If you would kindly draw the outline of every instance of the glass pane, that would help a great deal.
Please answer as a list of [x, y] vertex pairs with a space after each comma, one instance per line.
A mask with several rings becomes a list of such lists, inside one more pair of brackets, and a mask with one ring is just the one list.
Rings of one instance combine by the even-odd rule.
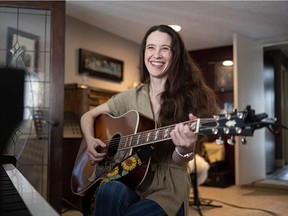
[[[26, 33], [31, 35], [31, 39], [32, 38], [36, 40], [37, 38], [39, 39], [38, 43], [39, 46], [38, 51], [50, 51], [50, 45], [46, 44], [47, 38], [50, 42], [50, 37], [47, 36], [50, 35], [50, 30], [51, 29], [47, 29], [46, 30], [47, 24], [49, 24], [50, 27], [50, 23], [42, 24], [45, 23], [47, 19], [48, 20], [50, 21], [50, 16], [47, 17], [46, 14], [34, 14], [30, 12], [33, 10], [30, 10], [22, 9], [18, 11], [20, 12], [19, 17], [18, 28]], [[48, 34], [45, 32], [48, 30]], [[43, 13], [46, 12], [44, 9]]]
[[45, 197], [47, 196], [47, 175], [48, 153], [51, 128], [50, 121], [50, 58], [51, 52], [50, 48], [51, 28], [51, 11], [43, 10], [16, 8], [0, 7], [0, 65], [4, 65], [12, 67], [25, 69], [24, 111], [23, 120], [15, 130], [11, 137], [7, 148], [6, 153], [14, 155], [17, 159], [17, 167], [20, 171], [37, 190]]
[[0, 66], [2, 66], [6, 65], [6, 50], [0, 50]]
[[15, 16], [17, 13], [17, 9], [14, 8], [0, 7], [0, 21], [1, 19], [0, 26], [0, 39], [1, 37], [0, 44], [0, 50], [6, 50], [7, 48], [7, 33], [8, 27], [15, 26], [15, 25], [17, 22], [17, 16]]

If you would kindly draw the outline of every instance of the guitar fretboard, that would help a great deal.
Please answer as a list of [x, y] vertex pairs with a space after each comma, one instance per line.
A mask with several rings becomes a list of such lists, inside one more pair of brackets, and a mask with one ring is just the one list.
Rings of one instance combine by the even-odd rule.
[[[175, 125], [169, 125], [171, 126], [164, 127], [134, 134], [122, 137], [121, 138], [119, 142], [119, 145], [118, 150], [122, 150], [127, 149], [133, 147], [146, 145], [171, 139], [170, 133], [175, 127]], [[189, 121], [182, 123], [189, 125], [190, 129], [195, 132], [197, 133], [199, 129], [200, 119], [200, 118], [195, 121]]]

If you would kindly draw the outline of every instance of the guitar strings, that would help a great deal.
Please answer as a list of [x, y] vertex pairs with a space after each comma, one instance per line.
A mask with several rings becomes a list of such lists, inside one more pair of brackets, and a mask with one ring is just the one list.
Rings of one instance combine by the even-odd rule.
[[[141, 132], [134, 134], [125, 135], [120, 138], [120, 140], [116, 139], [108, 140], [103, 141], [103, 142], [111, 147], [121, 145], [126, 139], [126, 144], [130, 137], [130, 143], [132, 143], [132, 141], [136, 141], [132, 138], [137, 136], [141, 140], [143, 141], [143, 139], [148, 138], [149, 140], [144, 142], [140, 142], [140, 144], [136, 145], [132, 144], [131, 146], [123, 147], [123, 150], [148, 144], [158, 142], [159, 142], [158, 139], [159, 138], [155, 139], [156, 135], [158, 137], [162, 137], [163, 138], [159, 140], [162, 141], [170, 139], [170, 130], [175, 128], [176, 123], [172, 125], [163, 127], [149, 130]], [[218, 122], [213, 118], [204, 118], [206, 119], [201, 119], [201, 124], [205, 124], [213, 122]], [[215, 128], [222, 129], [226, 127], [218, 127], [220, 126], [213, 127], [209, 126], [211, 127], [206, 127], [206, 129], [210, 129]], [[169, 133], [167, 138], [165, 139], [163, 135], [163, 130], [167, 135], [167, 130], [168, 128]], [[192, 120], [194, 121], [189, 121], [183, 122], [183, 124], [187, 124], [193, 122], [193, 123], [197, 121], [198, 120]], [[224, 118], [219, 118], [218, 121], [220, 120], [227, 119], [226, 117], [222, 117]], [[158, 131], [158, 134], [154, 133], [154, 131]], [[149, 134], [149, 137], [145, 136], [145, 134]]]
[[[171, 139], [170, 136], [170, 132], [175, 128], [176, 124], [166, 126], [149, 130], [140, 132], [135, 134], [131, 134], [122, 136], [118, 138], [113, 138], [110, 140], [105, 140], [101, 142], [104, 142], [107, 146], [108, 147], [115, 147], [119, 146], [118, 150], [125, 150], [134, 147], [139, 147], [145, 145], [154, 143]], [[215, 118], [200, 118], [200, 124], [202, 128], [200, 129], [212, 129], [210, 130], [214, 129], [212, 128], [223, 129], [227, 127], [216, 125], [215, 127], [211, 126], [203, 126], [203, 124], [206, 124], [216, 122], [216, 123], [222, 120], [227, 120], [227, 117], [223, 116], [224, 117], [220, 117], [216, 120]], [[196, 120], [192, 120], [183, 122], [181, 122], [185, 125], [189, 124], [192, 125], [198, 121]], [[230, 119], [233, 118], [232, 114]], [[135, 146], [135, 143], [139, 143], [137, 144]]]

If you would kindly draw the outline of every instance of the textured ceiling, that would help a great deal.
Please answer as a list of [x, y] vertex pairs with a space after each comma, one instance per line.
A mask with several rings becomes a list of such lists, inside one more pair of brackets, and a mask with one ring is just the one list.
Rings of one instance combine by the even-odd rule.
[[288, 1], [72, 1], [66, 0], [66, 14], [95, 26], [106, 31], [127, 39], [139, 44], [146, 30], [153, 25], [158, 24], [177, 24], [182, 26], [181, 34], [188, 50], [196, 50], [224, 46], [233, 44], [233, 34], [236, 33], [246, 36], [261, 43], [265, 47], [280, 47], [284, 53], [288, 56]]

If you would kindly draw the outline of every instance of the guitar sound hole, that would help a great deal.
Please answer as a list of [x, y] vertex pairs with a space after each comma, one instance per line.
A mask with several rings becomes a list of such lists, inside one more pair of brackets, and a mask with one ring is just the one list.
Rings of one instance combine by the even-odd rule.
[[114, 156], [117, 152], [119, 143], [121, 136], [118, 134], [114, 136], [111, 140], [108, 147], [108, 151], [107, 154], [108, 158], [110, 158]]

